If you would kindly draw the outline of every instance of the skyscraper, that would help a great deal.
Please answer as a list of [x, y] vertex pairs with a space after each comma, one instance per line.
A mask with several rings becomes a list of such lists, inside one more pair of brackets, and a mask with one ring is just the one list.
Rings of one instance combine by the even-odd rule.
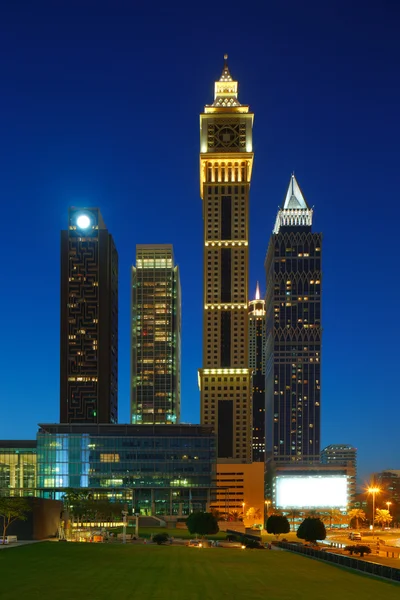
[[180, 419], [181, 338], [181, 297], [179, 269], [174, 263], [173, 249], [172, 245], [137, 245], [136, 250], [136, 266], [132, 267], [132, 344], [131, 367], [131, 424], [164, 424], [179, 423]]
[[249, 106], [240, 104], [238, 100], [238, 83], [233, 80], [226, 62], [221, 77], [215, 84], [214, 103], [206, 106], [200, 117], [200, 191], [203, 202], [204, 236], [204, 268], [203, 367], [199, 371], [199, 381], [201, 397], [201, 423], [214, 425], [218, 438], [218, 459], [223, 461], [251, 462], [252, 428], [251, 391], [251, 370], [248, 363], [248, 247], [249, 225], [249, 193], [253, 161], [252, 138], [253, 113], [249, 112]]
[[60, 423], [116, 423], [118, 411], [118, 257], [114, 242], [104, 223], [99, 208], [69, 208], [69, 229], [61, 232], [61, 324], [60, 347]]
[[248, 338], [249, 344], [249, 367], [253, 370], [252, 379], [252, 405], [253, 423], [252, 446], [252, 460], [255, 462], [264, 462], [265, 454], [265, 346], [266, 334], [265, 301], [260, 296], [259, 286], [257, 281], [255, 299], [249, 302], [249, 334]]
[[266, 437], [267, 457], [277, 462], [308, 461], [319, 461], [320, 443], [321, 361], [321, 250], [322, 234], [312, 232], [313, 211], [307, 203], [294, 175], [292, 175], [282, 207], [278, 212], [274, 230], [270, 240], [265, 263], [267, 284], [266, 313], [267, 340], [266, 345]]
[[345, 466], [350, 468], [348, 470], [349, 490], [349, 500], [352, 504], [356, 495], [357, 462], [357, 449], [349, 444], [331, 444], [323, 449], [321, 452], [321, 463], [327, 465]]

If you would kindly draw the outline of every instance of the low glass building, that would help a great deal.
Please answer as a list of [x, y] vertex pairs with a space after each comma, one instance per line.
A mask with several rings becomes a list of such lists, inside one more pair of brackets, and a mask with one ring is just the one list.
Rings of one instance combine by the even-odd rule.
[[195, 510], [206, 510], [211, 502], [216, 468], [216, 439], [211, 426], [189, 425], [172, 425], [42, 424], [37, 435], [37, 487], [41, 497], [60, 498], [67, 488], [90, 488], [95, 498], [109, 498], [128, 503], [132, 510], [143, 515], [185, 515]]
[[32, 496], [36, 495], [36, 440], [0, 440], [0, 496], [18, 496], [22, 495], [27, 496]]

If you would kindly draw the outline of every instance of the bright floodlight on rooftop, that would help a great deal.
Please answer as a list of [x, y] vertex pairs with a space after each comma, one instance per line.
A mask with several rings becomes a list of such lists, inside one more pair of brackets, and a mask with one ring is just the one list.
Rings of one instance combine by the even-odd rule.
[[77, 224], [79, 228], [84, 229], [88, 228], [90, 224], [90, 218], [85, 214], [81, 214], [77, 219]]

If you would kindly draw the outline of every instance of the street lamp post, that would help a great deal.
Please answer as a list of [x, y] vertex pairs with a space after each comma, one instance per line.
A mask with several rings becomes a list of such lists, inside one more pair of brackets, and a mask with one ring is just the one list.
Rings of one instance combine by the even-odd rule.
[[[392, 503], [391, 501], [386, 501], [387, 508], [388, 510], [389, 516], [390, 518], [390, 507]], [[389, 519], [388, 526], [390, 526], [390, 521]]]
[[372, 530], [373, 536], [374, 538], [374, 534], [375, 516], [375, 495], [380, 492], [380, 489], [377, 487], [371, 487], [367, 489], [369, 493], [372, 493], [373, 503], [373, 511], [372, 526]]
[[271, 502], [270, 500], [265, 500], [265, 508], [264, 523], [264, 527], [266, 530], [266, 523], [268, 519], [269, 513], [269, 506]]

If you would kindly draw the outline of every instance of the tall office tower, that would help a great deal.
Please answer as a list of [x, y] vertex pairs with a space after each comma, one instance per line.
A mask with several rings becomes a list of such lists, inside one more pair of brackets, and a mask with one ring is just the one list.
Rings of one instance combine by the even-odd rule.
[[327, 465], [331, 465], [344, 466], [348, 467], [348, 485], [350, 504], [354, 501], [356, 494], [357, 460], [357, 449], [349, 444], [331, 444], [323, 449], [321, 452], [321, 463]]
[[252, 370], [252, 397], [253, 431], [252, 448], [253, 462], [264, 462], [265, 454], [265, 348], [266, 334], [265, 301], [260, 296], [259, 286], [257, 281], [255, 299], [249, 302], [249, 334], [248, 338], [249, 344], [249, 366]]
[[350, 466], [356, 469], [357, 465], [357, 449], [352, 446], [348, 444], [331, 444], [323, 449], [321, 452], [321, 464], [341, 465]]
[[131, 366], [131, 424], [164, 424], [179, 423], [180, 419], [181, 338], [181, 297], [179, 267], [174, 265], [173, 245], [137, 245], [136, 250], [136, 267], [132, 267], [132, 343]]
[[294, 175], [292, 175], [283, 205], [278, 212], [274, 230], [270, 240], [265, 263], [267, 284], [266, 307], [267, 340], [266, 345], [266, 445], [267, 459], [272, 459], [276, 462], [290, 462], [295, 461], [318, 462], [320, 457], [321, 350], [321, 233], [312, 233], [312, 221], [313, 211], [308, 205]]
[[118, 256], [113, 239], [105, 226], [99, 208], [69, 208], [69, 229], [61, 232], [61, 298], [60, 381], [60, 423], [116, 423], [118, 412]]
[[200, 191], [203, 202], [204, 236], [204, 268], [203, 367], [199, 371], [199, 382], [201, 393], [201, 423], [213, 425], [218, 436], [218, 459], [223, 461], [250, 462], [252, 453], [251, 370], [248, 363], [248, 248], [249, 226], [249, 192], [253, 162], [252, 137], [253, 113], [249, 112], [249, 106], [240, 104], [238, 100], [238, 83], [232, 80], [226, 61], [221, 76], [215, 83], [215, 97], [212, 105], [207, 105], [200, 117]]

